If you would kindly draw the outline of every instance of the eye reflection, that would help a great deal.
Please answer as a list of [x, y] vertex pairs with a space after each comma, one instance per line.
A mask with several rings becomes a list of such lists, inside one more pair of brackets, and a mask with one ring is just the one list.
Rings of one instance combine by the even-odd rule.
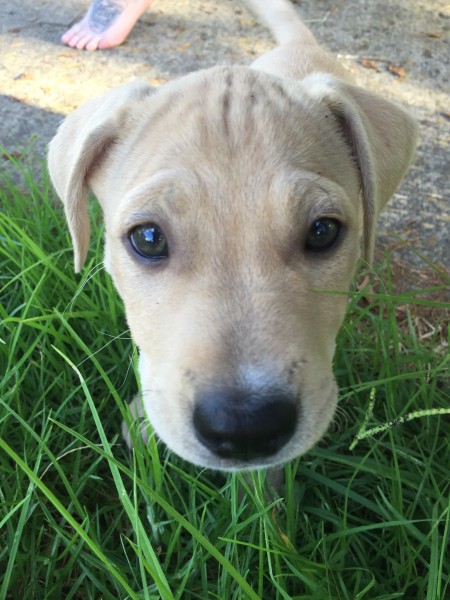
[[130, 231], [128, 236], [133, 249], [138, 255], [151, 260], [158, 260], [167, 258], [169, 254], [167, 241], [165, 235], [160, 227], [154, 223], [147, 223], [135, 227]]
[[338, 220], [331, 218], [325, 217], [316, 220], [312, 224], [307, 235], [305, 247], [307, 251], [318, 252], [328, 250], [334, 245], [338, 238], [341, 228], [341, 224]]

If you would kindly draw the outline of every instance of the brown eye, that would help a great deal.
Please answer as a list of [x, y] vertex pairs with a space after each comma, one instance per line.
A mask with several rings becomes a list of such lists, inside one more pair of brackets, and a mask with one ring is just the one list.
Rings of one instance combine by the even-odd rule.
[[313, 222], [310, 228], [306, 239], [305, 248], [307, 251], [316, 252], [326, 251], [332, 247], [338, 239], [341, 228], [341, 224], [338, 220], [331, 218], [320, 218]]
[[149, 223], [145, 224], [139, 225], [130, 230], [128, 236], [132, 247], [135, 252], [142, 257], [154, 261], [163, 259], [168, 257], [168, 246], [166, 238], [160, 227], [154, 223]]

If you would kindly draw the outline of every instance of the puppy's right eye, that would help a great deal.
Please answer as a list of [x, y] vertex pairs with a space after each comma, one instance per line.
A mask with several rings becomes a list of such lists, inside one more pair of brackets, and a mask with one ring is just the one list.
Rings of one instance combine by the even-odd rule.
[[135, 252], [142, 257], [154, 261], [156, 261], [167, 258], [169, 255], [167, 240], [161, 228], [156, 223], [149, 223], [145, 224], [139, 225], [130, 230], [128, 236], [132, 247]]
[[313, 222], [308, 233], [306, 240], [305, 247], [307, 251], [319, 253], [330, 249], [336, 242], [339, 236], [341, 229], [341, 225], [339, 221], [333, 218], [323, 217]]

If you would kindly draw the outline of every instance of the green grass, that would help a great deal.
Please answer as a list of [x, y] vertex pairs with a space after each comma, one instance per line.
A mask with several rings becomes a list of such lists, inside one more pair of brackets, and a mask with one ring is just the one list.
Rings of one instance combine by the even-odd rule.
[[[329, 434], [312, 452], [285, 466], [285, 483], [279, 500], [268, 503], [264, 490], [264, 472], [253, 476], [253, 486], [240, 477], [196, 469], [167, 452], [153, 437], [147, 449], [138, 437], [131, 454], [122, 442], [120, 423], [136, 390], [136, 353], [126, 327], [122, 306], [107, 274], [101, 268], [101, 221], [98, 208], [93, 204], [94, 231], [90, 262], [81, 277], [73, 275], [71, 248], [62, 212], [44, 174], [37, 183], [27, 171], [18, 185], [2, 174], [0, 202], [0, 599], [170, 599], [277, 599], [388, 600], [393, 598], [439, 600], [450, 597], [450, 450], [448, 330], [448, 280], [434, 268], [434, 283], [418, 294], [416, 289], [397, 297], [393, 292], [391, 263], [388, 255], [372, 277], [378, 288], [369, 303], [358, 294], [351, 295], [348, 316], [339, 336], [335, 370], [342, 389], [338, 414]], [[363, 424], [369, 434], [354, 443]], [[370, 413], [371, 394], [376, 403]]]

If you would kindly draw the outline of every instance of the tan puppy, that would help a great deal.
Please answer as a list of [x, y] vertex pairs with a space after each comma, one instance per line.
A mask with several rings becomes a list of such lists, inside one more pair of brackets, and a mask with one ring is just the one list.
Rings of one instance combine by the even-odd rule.
[[332, 56], [320, 47], [287, 0], [252, 1], [252, 6], [268, 22], [280, 46], [248, 67], [219, 67], [193, 73], [155, 91], [143, 83], [132, 83], [88, 102], [64, 121], [49, 149], [49, 168], [55, 188], [63, 202], [74, 245], [76, 271], [82, 268], [90, 242], [85, 191], [92, 190], [102, 206], [106, 225], [105, 263], [125, 304], [130, 331], [139, 348], [143, 406], [156, 432], [177, 454], [194, 463], [218, 469], [249, 469], [278, 464], [305, 452], [324, 434], [334, 414], [338, 392], [332, 371], [335, 338], [344, 317], [347, 300], [342, 292], [348, 291], [362, 247], [366, 259], [371, 259], [376, 219], [407, 170], [415, 149], [416, 125], [401, 108], [347, 82], [348, 75]]

